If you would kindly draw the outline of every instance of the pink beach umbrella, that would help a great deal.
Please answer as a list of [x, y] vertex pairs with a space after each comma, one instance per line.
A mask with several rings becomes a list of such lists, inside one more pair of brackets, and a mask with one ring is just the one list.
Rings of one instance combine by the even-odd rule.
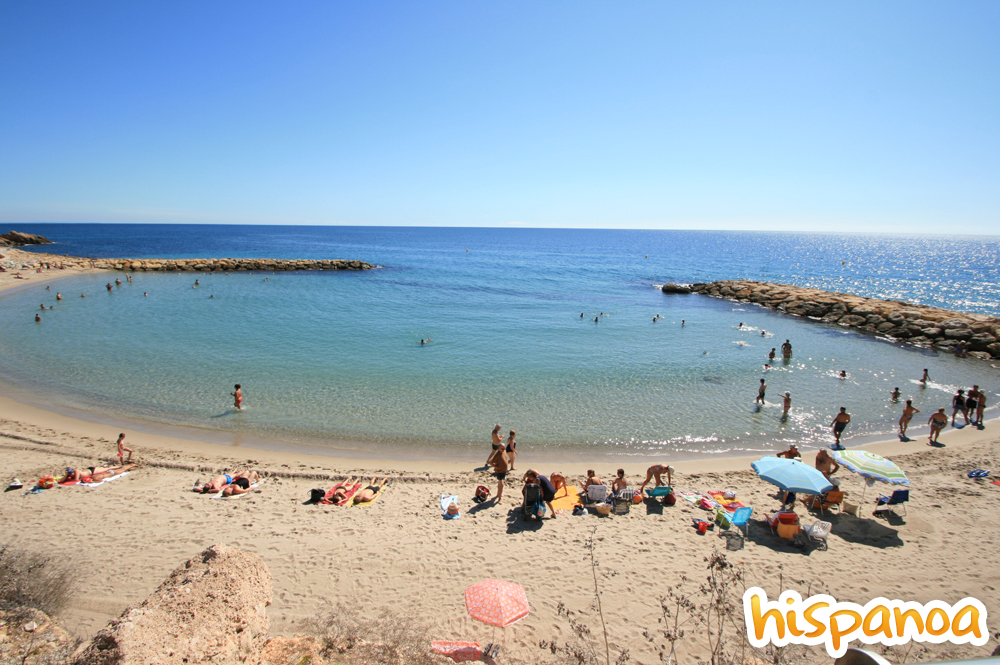
[[518, 621], [528, 615], [530, 610], [525, 591], [521, 585], [499, 580], [488, 579], [466, 588], [465, 595], [467, 611], [475, 619], [490, 625], [498, 627], [506, 627]]

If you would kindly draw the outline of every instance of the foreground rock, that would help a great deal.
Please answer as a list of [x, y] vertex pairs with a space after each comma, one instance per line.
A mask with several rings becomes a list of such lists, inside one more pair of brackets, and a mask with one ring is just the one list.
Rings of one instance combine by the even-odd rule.
[[30, 608], [0, 609], [0, 663], [65, 663], [78, 646], [80, 641], [54, 622], [43, 612]]
[[38, 235], [23, 233], [15, 231], [10, 231], [9, 233], [0, 235], [0, 246], [14, 246], [31, 245], [52, 244], [52, 241], [42, 236]]
[[[884, 300], [790, 285], [742, 280], [726, 280], [709, 283], [697, 283], [690, 286], [690, 292], [754, 304], [791, 314], [905, 341], [915, 345], [953, 351], [960, 341], [965, 342], [972, 356], [983, 359], [1000, 358], [1000, 318], [985, 315], [964, 313], [900, 301]], [[664, 293], [685, 293], [678, 285], [668, 284], [663, 287]]]
[[131, 606], [94, 637], [90, 644], [74, 662], [78, 665], [211, 663], [216, 664], [255, 663], [264, 645], [270, 627], [266, 611], [272, 596], [272, 578], [262, 560], [256, 555], [222, 545], [214, 545], [175, 570], [155, 592], [138, 606]]

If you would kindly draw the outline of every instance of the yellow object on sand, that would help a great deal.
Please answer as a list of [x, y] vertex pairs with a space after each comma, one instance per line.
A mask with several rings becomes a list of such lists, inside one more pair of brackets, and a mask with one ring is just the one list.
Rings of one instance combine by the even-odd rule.
[[571, 510], [576, 504], [581, 503], [578, 488], [568, 486], [558, 490], [552, 503], [553, 510]]
[[367, 507], [372, 505], [380, 496], [386, 486], [385, 485], [376, 492], [371, 500], [366, 502], [360, 503], [351, 503], [350, 505], [357, 507]]

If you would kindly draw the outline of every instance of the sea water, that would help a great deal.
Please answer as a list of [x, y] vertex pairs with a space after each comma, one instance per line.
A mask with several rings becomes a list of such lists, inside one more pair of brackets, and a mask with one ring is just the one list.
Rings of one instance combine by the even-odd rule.
[[[791, 442], [819, 446], [831, 442], [830, 423], [841, 405], [853, 416], [846, 435], [855, 438], [892, 433], [903, 404], [888, 397], [895, 386], [921, 410], [915, 424], [949, 402], [956, 388], [978, 384], [996, 405], [1000, 374], [990, 362], [952, 357], [749, 305], [695, 295], [664, 295], [657, 285], [739, 277], [789, 283], [996, 315], [1000, 299], [1000, 238], [814, 234], [496, 229], [112, 225], [33, 225], [22, 230], [47, 235], [60, 244], [38, 249], [94, 257], [243, 257], [360, 259], [383, 267], [366, 272], [135, 273], [130, 284], [121, 273], [103, 272], [25, 288], [0, 299], [0, 377], [51, 405], [155, 424], [190, 426], [223, 439], [306, 443], [340, 453], [480, 457], [494, 422], [518, 431], [519, 445], [540, 454], [685, 455], [774, 450]], [[235, 383], [242, 383], [245, 409], [237, 413], [229, 396]], [[780, 347], [789, 338], [795, 350], [790, 362], [780, 360]], [[754, 403], [760, 378], [769, 386], [763, 407]], [[782, 394], [792, 395], [791, 415], [782, 420]], [[917, 382], [925, 367], [933, 380], [926, 388]], [[779, 360], [766, 370], [767, 354], [774, 346]], [[36, 325], [39, 304], [54, 305]]]

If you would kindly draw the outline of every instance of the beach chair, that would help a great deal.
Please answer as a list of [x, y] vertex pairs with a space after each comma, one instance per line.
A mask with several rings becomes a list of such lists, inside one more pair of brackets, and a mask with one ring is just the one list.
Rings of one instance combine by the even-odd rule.
[[613, 513], [616, 515], [622, 515], [629, 514], [635, 492], [632, 488], [626, 487], [618, 492], [615, 496], [613, 502]]
[[902, 514], [906, 516], [906, 509], [904, 504], [909, 501], [909, 490], [894, 490], [891, 496], [880, 495], [876, 501], [876, 507], [874, 513], [876, 515], [881, 512], [886, 512], [896, 516], [893, 506], [902, 506]]
[[801, 528], [797, 514], [791, 511], [780, 511], [769, 516], [766, 516], [765, 519], [771, 529], [772, 534], [788, 539], [793, 538]]
[[750, 517], [752, 513], [752, 507], [743, 507], [736, 510], [731, 517], [731, 525], [738, 528], [742, 527], [745, 533], [745, 536], [748, 537], [748, 526]]
[[836, 490], [832, 490], [822, 495], [817, 495], [805, 502], [810, 510], [819, 510], [822, 515], [824, 511], [829, 511], [836, 507], [839, 512], [846, 496], [846, 491]]
[[602, 503], [607, 501], [609, 489], [607, 485], [589, 485], [587, 488], [586, 497], [588, 502], [595, 502]]
[[824, 550], [828, 549], [828, 544], [827, 540], [832, 528], [832, 524], [824, 521], [817, 521], [812, 524], [805, 526], [803, 530], [809, 541], [816, 544], [819, 549]]
[[540, 520], [544, 514], [545, 509], [542, 500], [541, 486], [536, 483], [529, 483], [525, 485], [524, 502], [522, 508], [523, 514], [525, 518], [538, 519]]

